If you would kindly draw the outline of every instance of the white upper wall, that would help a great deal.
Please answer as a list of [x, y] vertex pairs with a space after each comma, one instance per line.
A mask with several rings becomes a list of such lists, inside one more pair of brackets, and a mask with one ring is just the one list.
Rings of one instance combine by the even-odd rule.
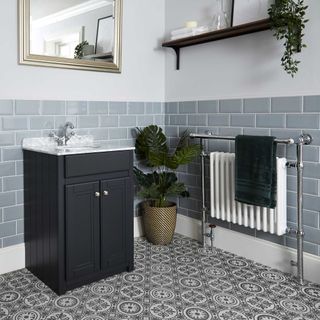
[[18, 37], [17, 0], [0, 0], [0, 19], [1, 23], [0, 36], [2, 43], [0, 55], [0, 99], [57, 99], [80, 100], [101, 100], [164, 101], [248, 97], [297, 95], [320, 94], [320, 44], [319, 40], [320, 18], [320, 0], [305, 0], [310, 7], [308, 13], [310, 20], [307, 25], [305, 41], [308, 46], [300, 56], [301, 60], [300, 71], [294, 80], [281, 69], [280, 60], [283, 50], [281, 43], [275, 40], [271, 31], [261, 32], [254, 34], [182, 49], [181, 54], [181, 71], [175, 71], [175, 55], [171, 49], [160, 49], [165, 29], [167, 33], [172, 29], [182, 26], [186, 20], [198, 20], [207, 24], [212, 20], [214, 0], [124, 0], [123, 53], [123, 74], [116, 74], [18, 65]]
[[[305, 0], [309, 6], [308, 13], [309, 22], [305, 32], [305, 42], [308, 46], [299, 57], [302, 61], [298, 75], [293, 79], [284, 72], [280, 64], [280, 60], [283, 52], [282, 44], [273, 37], [271, 31], [261, 32], [254, 34], [181, 49], [181, 71], [175, 71], [175, 55], [172, 49], [167, 49], [166, 60], [166, 100], [170, 101], [183, 100], [196, 100], [250, 97], [320, 94], [320, 43], [319, 39], [320, 21], [320, 0]], [[166, 0], [166, 35], [171, 30], [182, 26], [186, 20], [195, 20], [206, 23], [211, 22], [212, 11], [214, 0]]]
[[17, 0], [0, 0], [0, 19], [2, 28], [0, 28], [1, 49], [0, 56], [0, 99], [59, 99], [76, 100], [163, 101], [165, 96], [165, 55], [163, 51], [158, 49], [165, 30], [165, 0], [123, 0], [124, 13], [123, 20], [123, 65], [121, 74], [51, 68], [19, 65], [18, 60], [18, 41]]

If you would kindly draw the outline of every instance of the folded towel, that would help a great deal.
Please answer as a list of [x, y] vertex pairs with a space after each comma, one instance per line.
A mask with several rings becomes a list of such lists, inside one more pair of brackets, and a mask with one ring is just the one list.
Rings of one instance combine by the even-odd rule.
[[176, 40], [188, 37], [190, 37], [196, 35], [192, 32], [187, 32], [189, 33], [179, 34], [181, 35], [171, 36], [170, 39], [172, 40]]
[[199, 26], [201, 27], [191, 28], [185, 28], [174, 31], [171, 32], [171, 36], [170, 38], [171, 40], [175, 40], [179, 39], [196, 35], [208, 32], [209, 30], [210, 29], [206, 26]]
[[276, 208], [277, 178], [277, 166], [276, 153], [277, 145], [275, 142], [275, 137], [265, 136], [248, 136], [242, 135], [236, 137], [235, 151], [236, 155], [235, 164], [235, 200], [245, 203], [270, 208]]
[[171, 31], [171, 36], [176, 36], [190, 33], [194, 33], [205, 32], [209, 30], [209, 27], [207, 26], [197, 26], [199, 27], [189, 28], [182, 28], [175, 30]]
[[187, 33], [191, 32], [193, 28], [189, 28], [185, 27], [186, 28], [182, 28], [171, 31], [171, 35], [173, 36], [177, 36], [178, 35]]

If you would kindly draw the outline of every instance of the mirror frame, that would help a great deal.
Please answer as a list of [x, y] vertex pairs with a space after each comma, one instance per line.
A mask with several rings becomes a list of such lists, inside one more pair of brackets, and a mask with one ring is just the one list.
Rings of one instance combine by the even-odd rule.
[[62, 68], [84, 70], [107, 72], [116, 73], [121, 73], [122, 57], [122, 0], [114, 0], [115, 33], [114, 54], [114, 62], [104, 62], [65, 58], [50, 56], [31, 54], [30, 51], [30, 0], [19, 0], [19, 28], [20, 56], [19, 63], [25, 65], [40, 66]]

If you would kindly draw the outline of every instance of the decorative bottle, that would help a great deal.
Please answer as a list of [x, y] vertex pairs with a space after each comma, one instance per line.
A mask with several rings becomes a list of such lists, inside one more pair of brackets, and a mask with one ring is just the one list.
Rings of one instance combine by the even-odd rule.
[[216, 0], [216, 12], [214, 16], [212, 28], [214, 30], [220, 30], [228, 27], [228, 18], [226, 13], [224, 12], [223, 7], [223, 1], [225, 0]]

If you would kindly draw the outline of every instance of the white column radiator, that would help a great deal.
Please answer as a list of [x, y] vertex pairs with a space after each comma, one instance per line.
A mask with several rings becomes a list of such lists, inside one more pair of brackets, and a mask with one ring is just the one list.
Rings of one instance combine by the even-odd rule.
[[287, 225], [287, 170], [286, 166], [287, 160], [284, 158], [277, 158], [277, 207], [272, 209], [245, 204], [235, 201], [235, 154], [227, 153], [215, 152], [210, 154], [210, 199], [211, 217], [247, 227], [268, 232], [272, 234], [283, 235], [286, 233]]

